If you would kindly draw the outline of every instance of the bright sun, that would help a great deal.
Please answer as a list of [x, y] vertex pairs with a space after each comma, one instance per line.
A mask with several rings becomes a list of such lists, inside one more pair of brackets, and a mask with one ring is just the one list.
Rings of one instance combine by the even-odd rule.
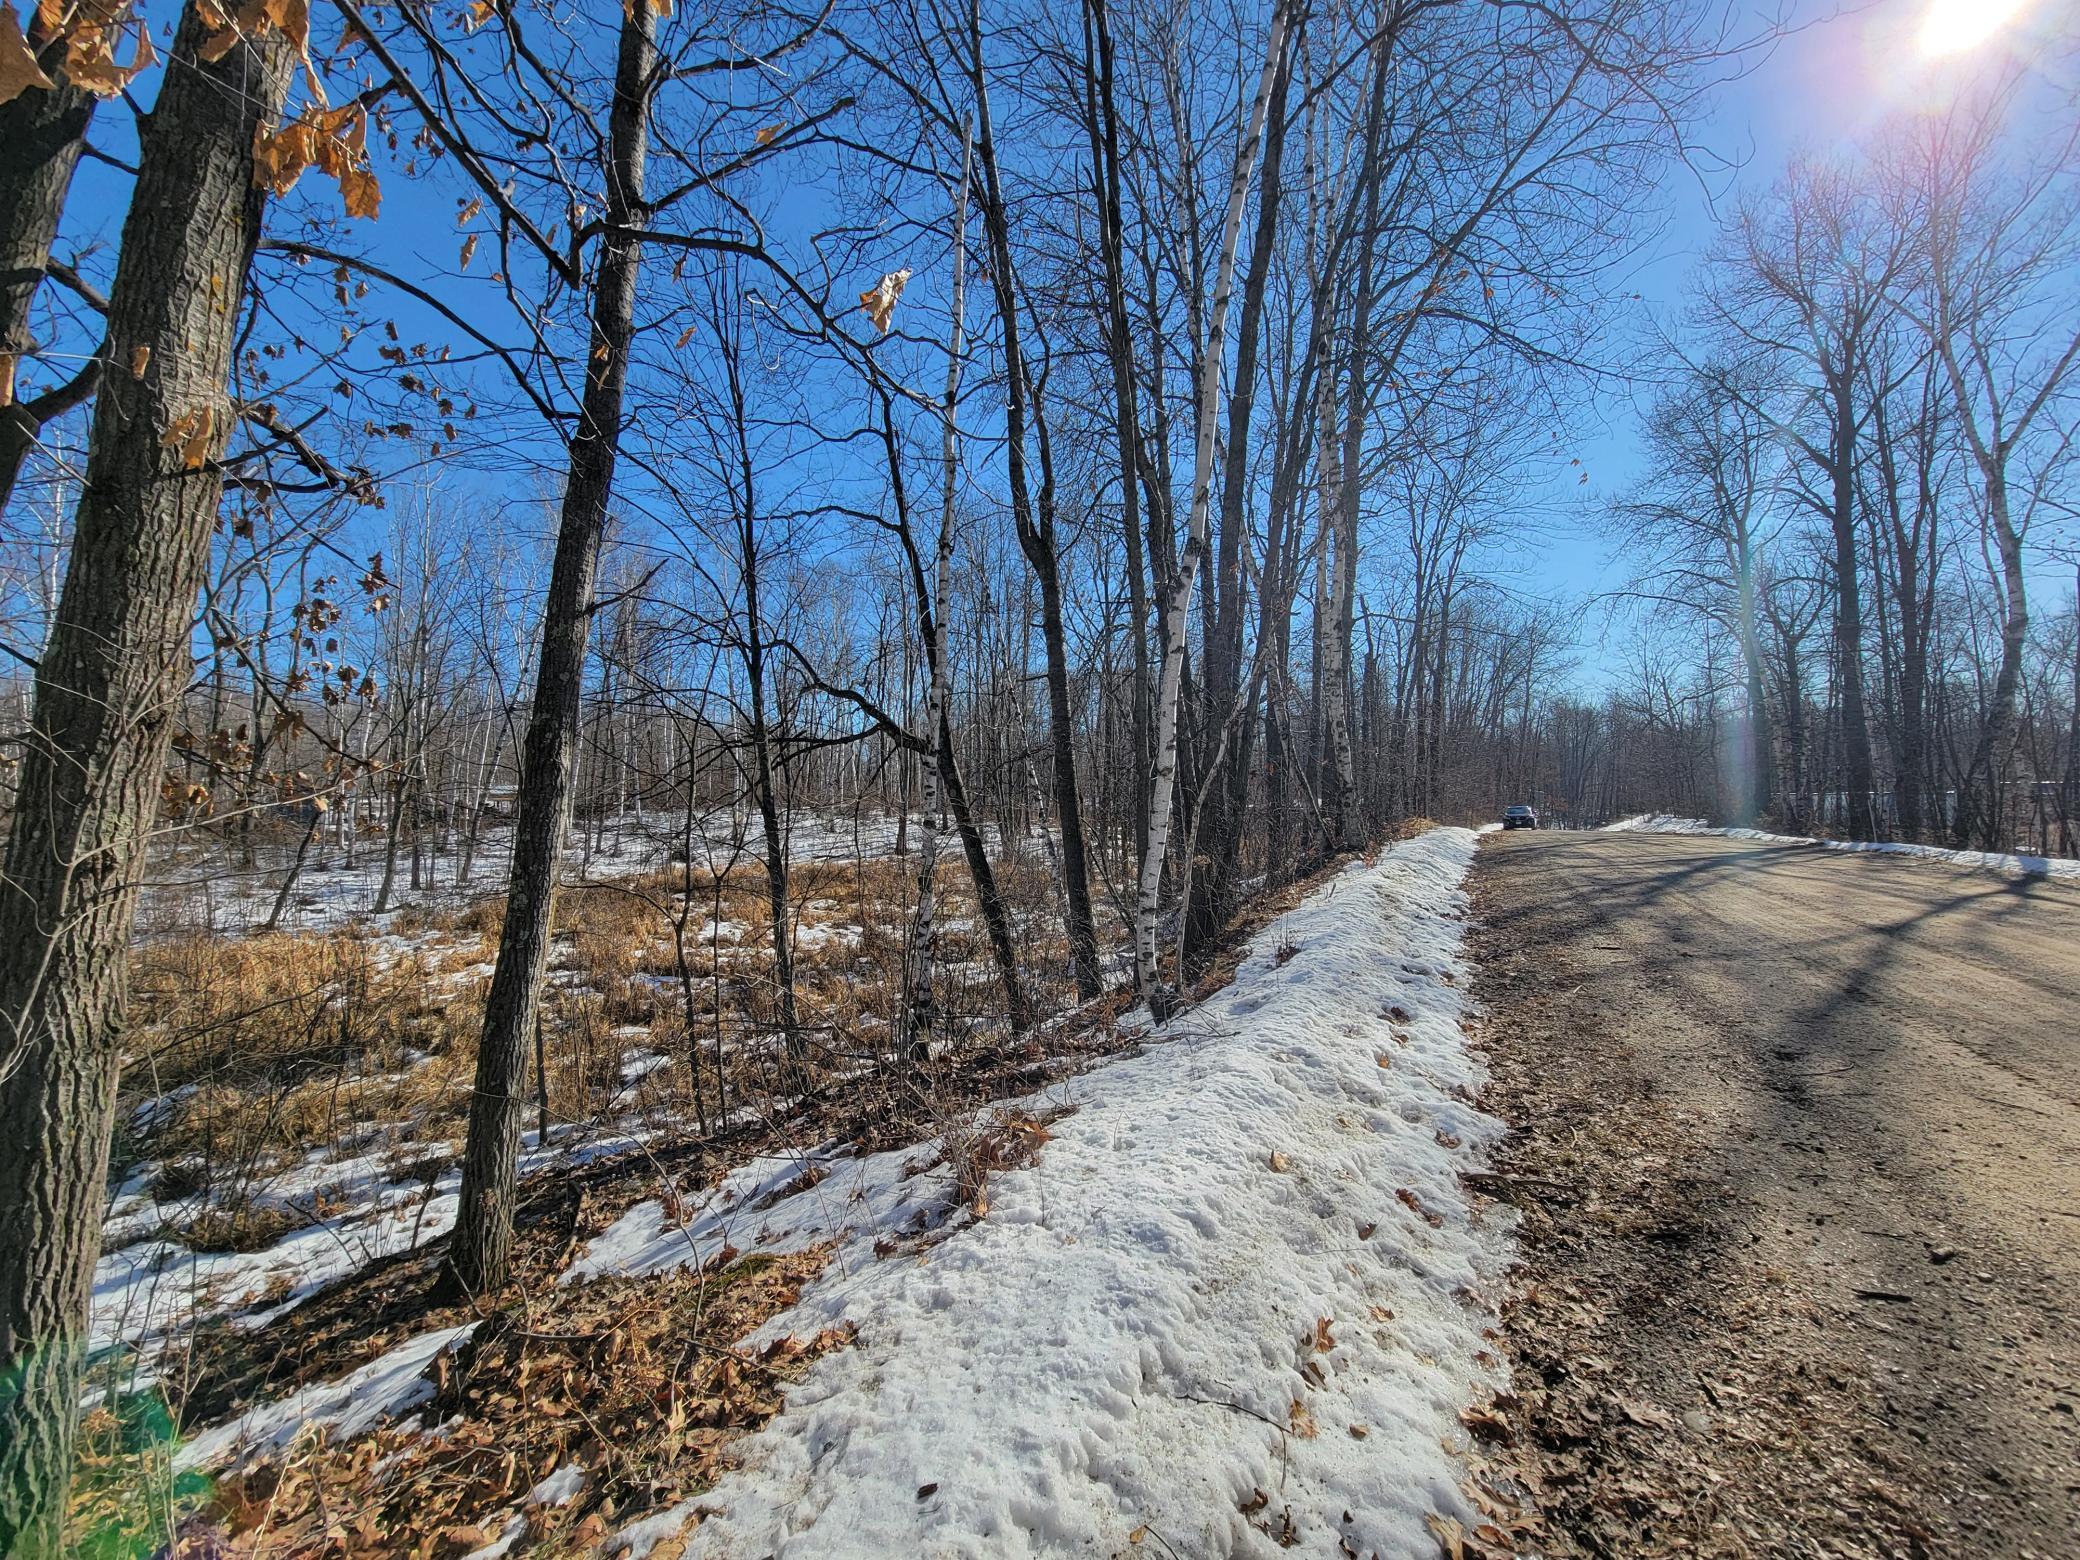
[[1929, 0], [1919, 37], [1920, 48], [1925, 55], [1938, 56], [1959, 53], [1972, 49], [1997, 32], [2022, 9], [2027, 0]]

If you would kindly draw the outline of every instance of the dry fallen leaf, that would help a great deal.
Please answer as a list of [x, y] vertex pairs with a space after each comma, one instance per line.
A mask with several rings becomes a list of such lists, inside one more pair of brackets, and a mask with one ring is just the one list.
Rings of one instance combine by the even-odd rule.
[[1273, 1151], [1269, 1157], [1269, 1167], [1272, 1171], [1282, 1173], [1290, 1169], [1290, 1162], [1287, 1156], [1279, 1151]]
[[906, 267], [883, 276], [875, 286], [860, 294], [861, 308], [874, 322], [878, 330], [887, 332], [894, 309], [912, 272]]
[[1624, 1416], [1634, 1423], [1642, 1426], [1661, 1429], [1672, 1429], [1674, 1421], [1668, 1413], [1651, 1404], [1632, 1399], [1617, 1399], [1617, 1405]]
[[1463, 1425], [1478, 1438], [1508, 1444], [1514, 1440], [1514, 1432], [1506, 1420], [1489, 1408], [1469, 1407], [1460, 1411], [1459, 1417]]
[[1432, 1513], [1425, 1516], [1426, 1523], [1439, 1545], [1440, 1551], [1446, 1560], [1464, 1560], [1464, 1532], [1460, 1523], [1452, 1518]]
[[49, 90], [54, 85], [38, 64], [35, 53], [30, 47], [12, 5], [0, 0], [0, 105], [10, 101], [22, 92], [33, 88]]
[[216, 416], [214, 406], [206, 406], [188, 412], [175, 419], [162, 437], [161, 447], [171, 449], [179, 448], [184, 469], [199, 470], [206, 464]]

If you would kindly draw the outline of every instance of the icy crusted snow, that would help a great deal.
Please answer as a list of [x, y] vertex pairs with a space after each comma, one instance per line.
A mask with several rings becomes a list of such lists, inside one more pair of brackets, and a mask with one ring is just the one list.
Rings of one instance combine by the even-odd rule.
[[1782, 835], [1746, 828], [1709, 826], [1704, 820], [1664, 814], [1639, 814], [1604, 826], [1603, 832], [1647, 832], [1718, 836], [1778, 844], [1816, 846], [1839, 852], [1913, 856], [1968, 868], [1998, 872], [2012, 876], [2080, 880], [2080, 861], [2039, 855], [1971, 851], [1908, 843], [1849, 841]]
[[[1444, 1446], [1483, 1372], [1476, 1360], [1508, 1250], [1499, 1228], [1475, 1226], [1457, 1179], [1501, 1129], [1465, 1101], [1482, 1076], [1464, 1041], [1459, 888], [1476, 844], [1471, 831], [1442, 828], [1345, 872], [1258, 937], [1233, 986], [1153, 1035], [1145, 1054], [1097, 1070], [1028, 1109], [1073, 1102], [1034, 1168], [993, 1177], [988, 1217], [938, 1245], [877, 1260], [873, 1241], [946, 1192], [942, 1175], [903, 1175], [930, 1156], [915, 1149], [855, 1161], [817, 1154], [828, 1176], [807, 1187], [801, 1158], [747, 1165], [707, 1206], [670, 1219], [655, 1201], [638, 1207], [592, 1245], [577, 1273], [657, 1271], [730, 1245], [749, 1251], [839, 1239], [832, 1268], [760, 1337], [856, 1322], [858, 1344], [821, 1359], [776, 1421], [741, 1447], [745, 1466], [703, 1497], [688, 1553], [713, 1556], [989, 1556], [1123, 1552], [1143, 1526], [1177, 1554], [1277, 1555], [1286, 1517], [1308, 1552], [1434, 1553], [1427, 1513], [1466, 1514], [1457, 1488], [1462, 1469]], [[629, 1539], [656, 1541], [655, 1518]]]
[[[137, 1171], [112, 1202], [91, 1298], [91, 1341], [94, 1349], [122, 1348], [132, 1361], [134, 1387], [156, 1375], [159, 1355], [178, 1346], [196, 1322], [226, 1316], [242, 1331], [264, 1328], [311, 1295], [381, 1258], [417, 1248], [452, 1229], [459, 1205], [460, 1166], [449, 1164], [431, 1181], [394, 1176], [384, 1154], [373, 1153], [332, 1160], [319, 1153], [250, 1189], [254, 1206], [304, 1212], [322, 1201], [338, 1210], [251, 1252], [199, 1252], [157, 1233], [207, 1205], [199, 1196], [163, 1204], [144, 1185], [152, 1166]], [[638, 1145], [651, 1135], [646, 1126], [611, 1122], [554, 1128], [546, 1149], [524, 1133], [520, 1169], [523, 1177], [556, 1164], [579, 1165]]]

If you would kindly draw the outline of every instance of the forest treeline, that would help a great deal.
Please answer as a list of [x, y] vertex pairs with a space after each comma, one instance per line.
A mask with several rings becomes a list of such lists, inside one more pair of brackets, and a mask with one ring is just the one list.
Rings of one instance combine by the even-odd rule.
[[[275, 876], [274, 921], [306, 869], [354, 850], [384, 862], [375, 909], [435, 870], [506, 890], [444, 1285], [473, 1294], [505, 1282], [525, 1100], [565, 850], [634, 815], [668, 836], [726, 810], [763, 879], [773, 1039], [800, 1088], [823, 1064], [794, 1000], [789, 821], [805, 809], [891, 814], [914, 875], [889, 1065], [931, 1056], [939, 886], [958, 877], [987, 930], [1005, 1033], [1045, 1023], [1035, 990], [1133, 987], [1162, 1013], [1245, 901], [1415, 816], [1470, 820], [1523, 800], [1568, 823], [1659, 807], [2006, 847], [2053, 816], [2072, 850], [2074, 628], [2030, 570], [2060, 525], [2072, 414], [2072, 146], [2016, 143], [2017, 74], [1849, 164], [1808, 164], [1732, 217], [1684, 321], [1643, 353], [1625, 277], [1709, 94], [1770, 39], [1767, 22], [1670, 0], [1189, 6], [598, 4], [194, 1], [178, 11], [49, 0], [24, 19], [0, 6], [0, 473], [14, 741], [0, 944], [0, 1186], [0, 1550], [57, 1548], [124, 1035], [125, 963], [143, 883], [168, 842]], [[1656, 382], [1651, 474], [1606, 515], [1636, 561], [1617, 692], [1575, 695], [1582, 623], [1513, 571], [1541, 519], [1529, 494], [1577, 483], [1583, 408], [1614, 381]], [[1059, 937], [1024, 937], [997, 882], [1009, 859], [1038, 855]]]
[[1649, 472], [1608, 517], [1633, 572], [1625, 596], [1702, 646], [1644, 651], [1641, 677], [1674, 721], [1686, 700], [1720, 730], [1720, 761], [1689, 794], [1717, 814], [1803, 831], [2070, 855], [2080, 850], [2080, 644], [2074, 606], [2080, 547], [2073, 523], [2074, 384], [2080, 349], [2071, 306], [2080, 278], [2080, 195], [2070, 114], [2023, 130], [2015, 85], [1894, 127], [1854, 157], [1796, 163], [1777, 187], [1731, 214], [1696, 280], [1690, 311], [1666, 345], [1671, 366], [1645, 424]]

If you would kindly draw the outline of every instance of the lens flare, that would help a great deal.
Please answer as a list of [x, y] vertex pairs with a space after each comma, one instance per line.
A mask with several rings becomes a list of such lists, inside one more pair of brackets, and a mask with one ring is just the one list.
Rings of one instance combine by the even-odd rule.
[[2022, 10], [2028, 0], [1929, 0], [1919, 36], [1919, 46], [1924, 55], [1933, 57], [1962, 53], [1977, 47], [2001, 29]]

